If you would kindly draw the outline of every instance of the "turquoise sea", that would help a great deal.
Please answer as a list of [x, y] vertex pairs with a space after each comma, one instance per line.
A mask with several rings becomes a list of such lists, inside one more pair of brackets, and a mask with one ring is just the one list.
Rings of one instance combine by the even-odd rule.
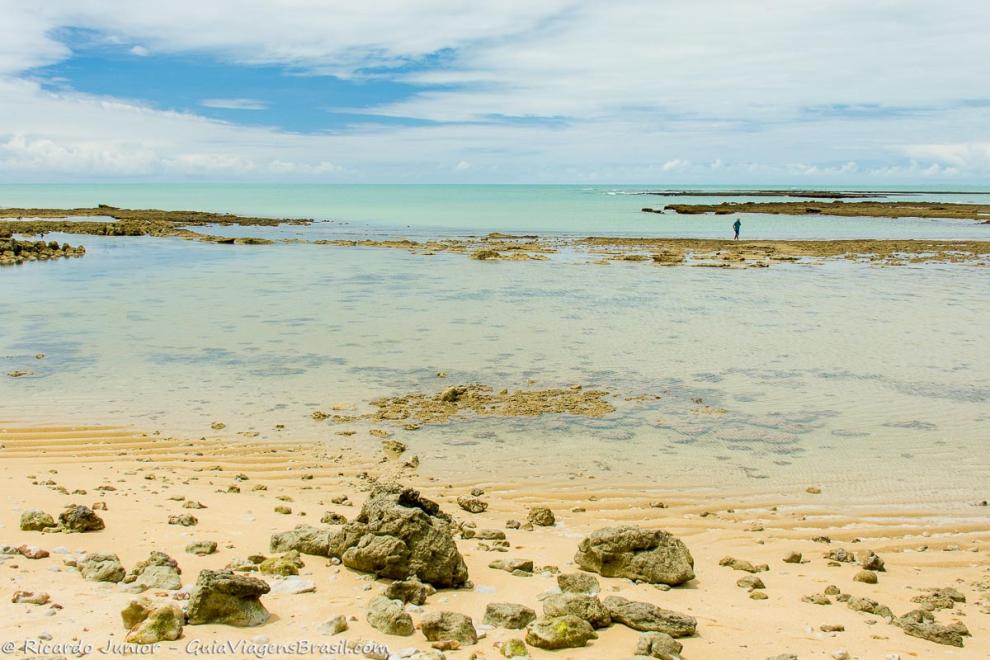
[[[574, 474], [704, 488], [729, 485], [759, 493], [816, 482], [850, 497], [959, 504], [985, 498], [990, 414], [990, 270], [962, 265], [873, 266], [868, 264], [782, 265], [760, 270], [657, 268], [642, 263], [476, 262], [457, 254], [417, 255], [405, 251], [308, 245], [230, 246], [172, 239], [57, 236], [87, 246], [86, 257], [0, 269], [0, 420], [23, 422], [118, 423], [170, 434], [215, 435], [210, 422], [225, 421], [228, 431], [339, 443], [338, 427], [310, 420], [310, 412], [337, 404], [359, 412], [374, 397], [472, 382], [513, 389], [579, 384], [609, 390], [618, 412], [605, 418], [556, 417], [470, 420], [396, 434], [436, 474], [473, 470], [558, 479]], [[674, 201], [645, 187], [519, 186], [380, 186], [117, 185], [113, 186], [0, 186], [0, 206], [70, 207], [95, 205], [206, 210], [321, 220], [310, 227], [226, 228], [232, 234], [292, 237], [461, 235], [496, 231], [726, 237], [730, 217], [644, 214], [638, 210]], [[744, 216], [744, 238], [990, 238], [990, 226], [956, 220]], [[914, 198], [990, 202], [976, 191]], [[33, 372], [26, 378], [5, 377], [15, 368]]]

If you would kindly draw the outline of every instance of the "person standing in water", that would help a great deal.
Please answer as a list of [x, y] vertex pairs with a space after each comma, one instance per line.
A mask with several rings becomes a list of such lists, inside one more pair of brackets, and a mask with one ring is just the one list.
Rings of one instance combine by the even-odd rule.
[[733, 224], [732, 227], [734, 231], [734, 240], [738, 240], [739, 238], [741, 226], [741, 220], [737, 218]]

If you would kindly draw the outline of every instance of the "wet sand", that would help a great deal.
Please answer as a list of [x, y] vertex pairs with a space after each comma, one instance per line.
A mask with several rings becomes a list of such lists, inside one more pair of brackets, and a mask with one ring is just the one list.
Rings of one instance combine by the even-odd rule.
[[[466, 614], [480, 625], [487, 602], [515, 602], [541, 612], [541, 596], [558, 585], [551, 573], [522, 577], [487, 567], [492, 560], [521, 557], [568, 572], [577, 570], [572, 560], [579, 540], [595, 529], [619, 523], [666, 529], [683, 540], [694, 557], [696, 579], [667, 591], [624, 579], [599, 577], [602, 598], [613, 595], [649, 602], [697, 618], [697, 635], [681, 638], [684, 658], [765, 658], [787, 653], [808, 657], [890, 658], [983, 658], [990, 633], [990, 534], [986, 507], [948, 511], [888, 508], [844, 499], [841, 493], [797, 491], [756, 499], [740, 491], [705, 496], [655, 484], [573, 482], [557, 476], [548, 464], [546, 480], [525, 482], [486, 470], [483, 461], [441, 478], [431, 477], [412, 460], [416, 447], [395, 454], [377, 438], [354, 438], [348, 451], [319, 443], [258, 441], [219, 427], [198, 440], [141, 433], [129, 428], [26, 426], [0, 421], [0, 488], [5, 506], [0, 521], [0, 544], [32, 544], [52, 553], [41, 560], [8, 555], [0, 566], [8, 592], [0, 603], [2, 638], [21, 641], [50, 635], [52, 642], [84, 641], [98, 646], [125, 637], [119, 613], [134, 597], [115, 584], [90, 582], [62, 566], [68, 550], [116, 552], [127, 569], [156, 549], [178, 560], [184, 585], [192, 585], [200, 569], [220, 569], [233, 559], [269, 552], [269, 536], [303, 523], [314, 525], [330, 510], [353, 520], [373, 482], [395, 479], [421, 490], [457, 521], [506, 532], [508, 553], [485, 550], [485, 541], [457, 538], [475, 588], [440, 591], [411, 612], [416, 623], [429, 611], [449, 610]], [[316, 556], [303, 555], [301, 578], [314, 582], [315, 593], [267, 595], [261, 600], [274, 615], [269, 623], [255, 628], [187, 624], [179, 641], [161, 643], [160, 657], [180, 657], [191, 640], [315, 641], [377, 640], [395, 652], [413, 647], [426, 651], [431, 647], [419, 630], [409, 637], [385, 636], [365, 623], [366, 604], [388, 584]], [[920, 606], [911, 600], [928, 588], [954, 587], [967, 601], [933, 613], [939, 622], [963, 621], [971, 634], [961, 649], [911, 637], [879, 617], [853, 611], [832, 596], [829, 606], [803, 602], [801, 597], [822, 593], [830, 584], [853, 596], [873, 598], [900, 615]], [[39, 508], [56, 516], [65, 505], [106, 503], [104, 530], [79, 534], [18, 531], [21, 511]], [[614, 623], [586, 647], [550, 652], [529, 648], [533, 657], [616, 658], [632, 656], [639, 633]], [[849, 562], [833, 566], [822, 555], [837, 548], [878, 553], [887, 564], [876, 585], [852, 581], [860, 566]], [[448, 658], [498, 657], [501, 644], [523, 631], [494, 628], [474, 645], [444, 653]], [[735, 581], [750, 574], [718, 564], [725, 555], [770, 567], [757, 575], [765, 584], [766, 600], [754, 600]], [[506, 530], [506, 519], [524, 520], [531, 506], [549, 506], [556, 515], [556, 526]], [[9, 602], [16, 590], [47, 592], [62, 609]], [[475, 515], [460, 509], [455, 500], [479, 487], [488, 510]], [[184, 552], [185, 545], [201, 539], [219, 543], [218, 554], [201, 557]], [[319, 631], [320, 625], [338, 615], [347, 616], [349, 629], [333, 638]], [[199, 522], [190, 528], [166, 523], [170, 515], [193, 513]], [[174, 591], [152, 590], [153, 600], [178, 602]], [[784, 556], [801, 551], [806, 563], [783, 563]], [[188, 499], [204, 504], [203, 510], [182, 508]], [[822, 632], [822, 625], [843, 626], [842, 632]], [[345, 494], [353, 506], [330, 503]], [[277, 505], [291, 508], [290, 514], [276, 513]], [[812, 539], [830, 536], [828, 545]]]

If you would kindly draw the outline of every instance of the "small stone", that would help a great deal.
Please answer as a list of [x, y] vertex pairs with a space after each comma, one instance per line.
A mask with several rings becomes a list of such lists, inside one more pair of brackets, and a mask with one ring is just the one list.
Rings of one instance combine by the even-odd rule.
[[748, 561], [736, 559], [730, 556], [722, 558], [719, 562], [719, 566], [729, 567], [735, 570], [743, 571], [751, 573], [764, 572], [769, 570], [769, 566], [765, 564], [755, 565]]
[[853, 578], [854, 581], [869, 584], [877, 584], [878, 580], [877, 574], [875, 572], [867, 570], [862, 570], [857, 573]]
[[533, 560], [517, 558], [506, 560], [497, 560], [493, 561], [489, 564], [489, 568], [506, 571], [518, 576], [520, 575], [527, 576], [532, 575], [534, 567]]
[[409, 636], [413, 634], [414, 628], [411, 616], [405, 612], [402, 601], [390, 599], [384, 596], [378, 596], [369, 603], [366, 619], [373, 628], [386, 634], [404, 636]]
[[23, 531], [42, 531], [46, 529], [58, 527], [52, 515], [40, 510], [33, 509], [22, 512], [20, 519], [20, 529]]
[[384, 594], [387, 598], [417, 605], [424, 605], [429, 597], [436, 593], [436, 589], [430, 585], [424, 583], [414, 577], [409, 579], [401, 581], [393, 581], [386, 589]]
[[600, 586], [598, 580], [591, 574], [579, 572], [573, 573], [562, 573], [557, 576], [557, 582], [559, 587], [562, 592], [596, 595], [600, 592]]
[[327, 635], [336, 635], [348, 630], [348, 625], [346, 617], [343, 615], [339, 615], [322, 624], [319, 628], [320, 632]]
[[597, 634], [587, 622], [572, 615], [568, 615], [560, 617], [531, 622], [526, 629], [526, 643], [534, 647], [549, 650], [568, 648], [577, 648], [585, 646], [589, 640], [597, 638]]
[[551, 526], [555, 525], [555, 517], [553, 513], [549, 508], [540, 506], [531, 508], [528, 512], [527, 521], [537, 526]]
[[477, 644], [477, 633], [470, 617], [456, 612], [444, 611], [427, 613], [420, 621], [420, 629], [428, 641], [454, 640], [463, 645]]
[[487, 605], [483, 621], [484, 624], [508, 629], [522, 629], [537, 618], [536, 612], [532, 609], [523, 605], [511, 603], [501, 603], [495, 602]]
[[218, 545], [216, 541], [200, 541], [186, 545], [185, 552], [190, 554], [194, 554], [198, 556], [204, 556], [216, 553]]
[[759, 577], [755, 575], [748, 575], [739, 579], [736, 583], [738, 587], [744, 588], [749, 590], [760, 589], [765, 589], [765, 585]]
[[503, 643], [500, 649], [500, 654], [506, 658], [526, 658], [530, 657], [528, 650], [524, 641], [517, 638], [512, 638]]
[[88, 507], [81, 505], [69, 505], [59, 516], [59, 524], [62, 529], [70, 533], [80, 533], [103, 530], [105, 527], [105, 522]]
[[657, 658], [663, 660], [674, 660], [679, 658], [684, 646], [669, 635], [659, 632], [647, 632], [641, 634], [638, 640], [634, 653], [636, 655]]
[[284, 505], [279, 505], [274, 508], [274, 512], [285, 515], [288, 515], [292, 513], [292, 508]]
[[342, 525], [348, 522], [346, 517], [338, 513], [332, 512], [326, 512], [321, 519], [321, 524], [334, 525]]
[[477, 514], [486, 511], [488, 507], [487, 503], [479, 499], [465, 496], [461, 496], [457, 498], [457, 503], [460, 508], [470, 513]]
[[821, 488], [816, 486], [808, 486], [810, 487], [806, 488], [806, 492], [810, 494], [821, 494]]
[[793, 551], [790, 551], [783, 559], [784, 563], [800, 564], [802, 561], [802, 553]]
[[178, 525], [187, 527], [198, 525], [198, 519], [191, 514], [182, 514], [180, 515], [173, 515], [168, 517], [168, 525]]

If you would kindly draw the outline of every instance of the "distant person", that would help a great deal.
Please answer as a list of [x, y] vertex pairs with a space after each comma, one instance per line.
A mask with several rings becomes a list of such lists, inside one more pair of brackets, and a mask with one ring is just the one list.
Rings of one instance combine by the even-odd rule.
[[733, 224], [732, 227], [734, 231], [734, 240], [738, 240], [739, 238], [741, 226], [741, 220], [737, 218]]

